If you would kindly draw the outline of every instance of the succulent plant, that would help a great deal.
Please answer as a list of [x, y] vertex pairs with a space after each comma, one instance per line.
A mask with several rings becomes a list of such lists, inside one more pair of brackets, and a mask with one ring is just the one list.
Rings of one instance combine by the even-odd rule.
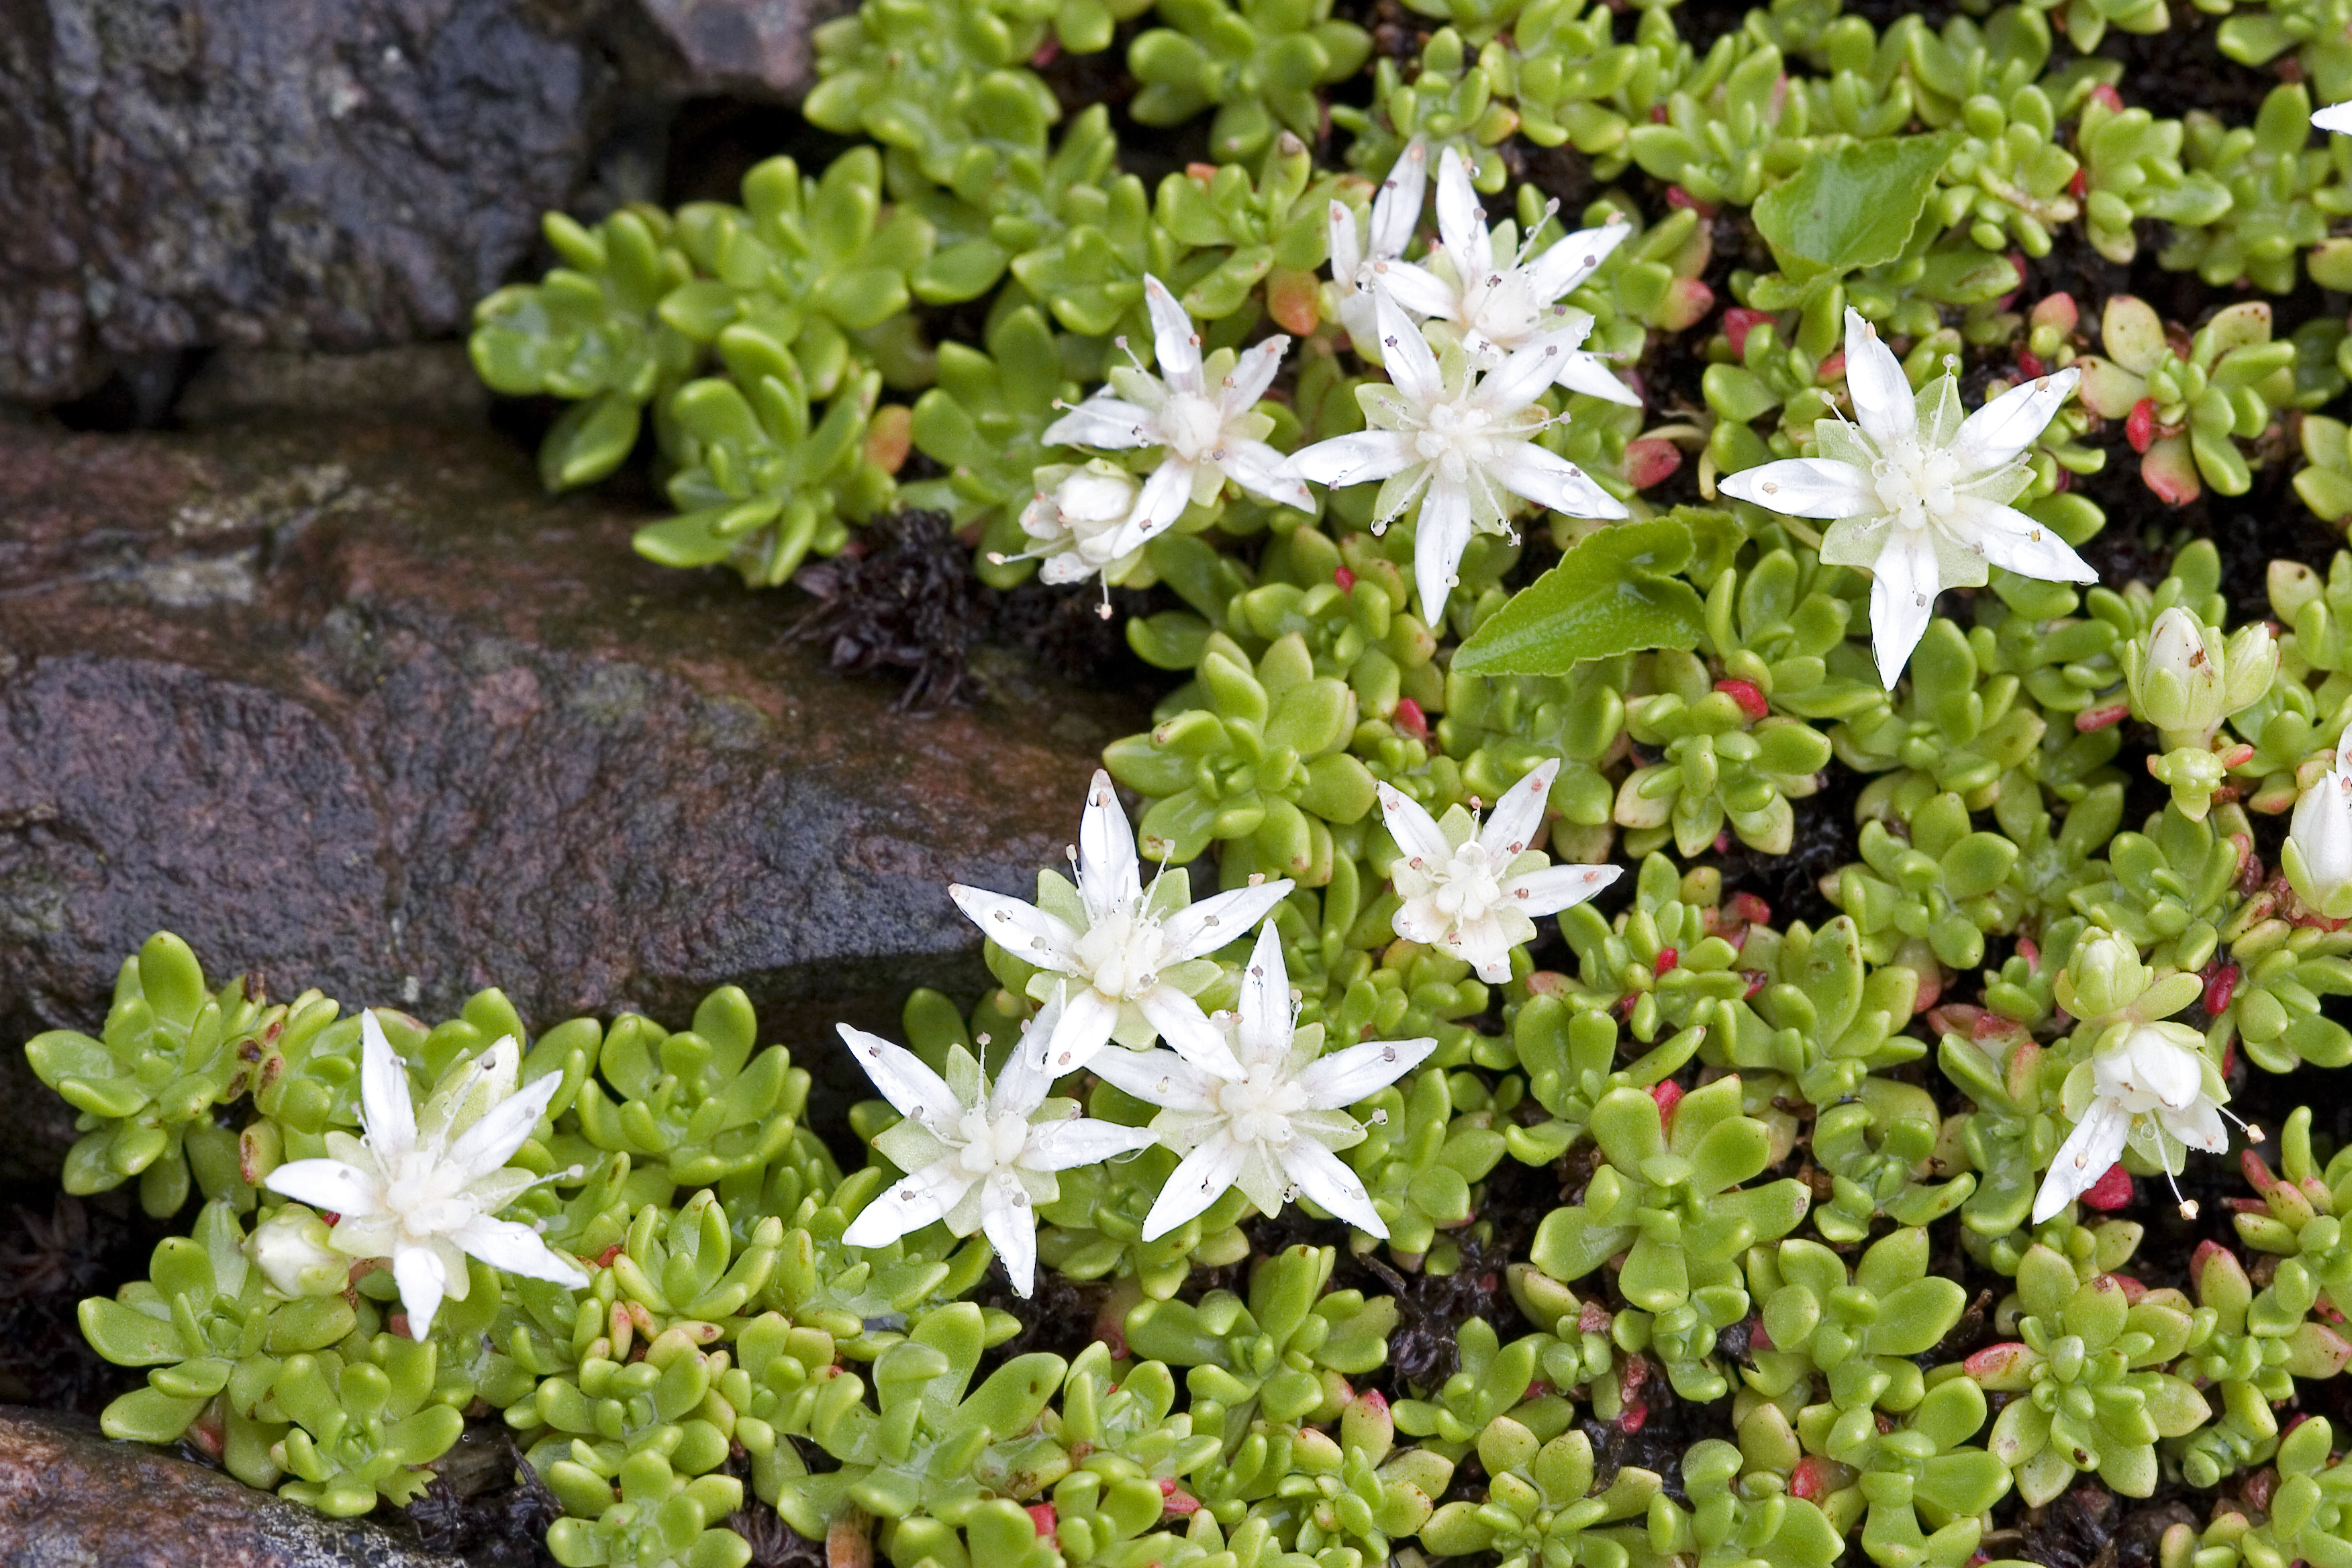
[[2252, 482], [2250, 463], [2235, 442], [2261, 436], [2294, 396], [2294, 343], [2272, 338], [2272, 308], [2259, 300], [2227, 307], [2197, 331], [2182, 352], [2176, 352], [2154, 310], [2130, 295], [2110, 298], [2102, 317], [2102, 342], [2107, 355], [2082, 357], [2084, 405], [2105, 418], [2125, 420], [2130, 443], [2142, 454], [2142, 479], [2159, 498], [2177, 506], [2200, 494], [2200, 478], [2223, 495], [2243, 494]]
[[1614, 816], [1626, 833], [1627, 852], [1644, 855], [1671, 837], [1683, 855], [1696, 855], [1712, 844], [1727, 821], [1741, 841], [1771, 855], [1788, 852], [1794, 832], [1793, 801], [1819, 789], [1818, 773], [1831, 759], [1829, 738], [1796, 718], [1772, 714], [1754, 685], [1710, 681], [1704, 665], [1689, 656], [1663, 652], [1651, 656], [1654, 691], [1626, 700], [1626, 733], [1637, 745], [1655, 748], [1661, 760], [1636, 767], [1620, 785]]
[[1670, 1126], [1655, 1097], [1630, 1088], [1612, 1089], [1594, 1108], [1591, 1131], [1609, 1161], [1594, 1175], [1580, 1205], [1554, 1210], [1539, 1227], [1528, 1256], [1550, 1279], [1571, 1284], [1622, 1253], [1616, 1284], [1627, 1301], [1650, 1317], [1650, 1336], [1679, 1390], [1688, 1397], [1714, 1397], [1726, 1381], [1709, 1355], [1717, 1331], [1746, 1314], [1748, 1301], [1736, 1262], [1748, 1247], [1788, 1235], [1809, 1205], [1804, 1187], [1792, 1178], [1743, 1189], [1769, 1162], [1770, 1133], [1763, 1123], [1739, 1112], [1739, 1081], [1734, 1075], [1673, 1100]]
[[1337, 1258], [1333, 1249], [1301, 1247], [1259, 1261], [1252, 1271], [1249, 1300], [1215, 1290], [1195, 1304], [1172, 1300], [1143, 1300], [1129, 1312], [1124, 1329], [1128, 1346], [1150, 1359], [1191, 1368], [1186, 1378], [1198, 1426], [1213, 1432], [1223, 1419], [1229, 1440], [1236, 1436], [1231, 1424], [1255, 1410], [1273, 1422], [1294, 1422], [1347, 1403], [1345, 1376], [1370, 1372], [1383, 1363], [1399, 1310], [1391, 1298], [1365, 1298], [1360, 1290], [1326, 1291]]
[[1218, 110], [1209, 133], [1212, 154], [1223, 163], [1254, 157], [1284, 128], [1300, 137], [1316, 136], [1320, 112], [1318, 89], [1356, 74], [1370, 53], [1371, 38], [1353, 23], [1330, 19], [1330, 0], [1241, 0], [1238, 8], [1221, 0], [1160, 0], [1160, 13], [1171, 26], [1146, 31], [1129, 47], [1129, 67], [1141, 88], [1131, 110], [1141, 124], [1178, 124], [1213, 104]]
[[1591, 1441], [1583, 1432], [1568, 1432], [1543, 1442], [1525, 1426], [1504, 1415], [1489, 1425], [1479, 1439], [1478, 1453], [1488, 1478], [1487, 1498], [1481, 1503], [1460, 1500], [1447, 1503], [1422, 1530], [1423, 1545], [1441, 1557], [1492, 1551], [1507, 1568], [1528, 1568], [1531, 1563], [1613, 1565], [1626, 1562], [1625, 1547], [1612, 1540], [1606, 1526], [1645, 1515], [1663, 1485], [1655, 1473], [1631, 1467], [1620, 1469], [1609, 1486], [1595, 1492], [1596, 1470]]
[[693, 264], [677, 246], [671, 218], [657, 208], [633, 205], [588, 228], [560, 214], [548, 214], [542, 230], [564, 263], [537, 284], [502, 288], [477, 304], [468, 351], [477, 372], [492, 389], [509, 395], [549, 394], [575, 403], [542, 440], [539, 458], [542, 480], [552, 489], [588, 483], [612, 473], [635, 447], [646, 406], [670, 392], [689, 374], [699, 356], [696, 343], [657, 315], [659, 303], [693, 277]]
[[1969, 1358], [1968, 1375], [1987, 1389], [2018, 1394], [1995, 1421], [1988, 1450], [2014, 1472], [2020, 1496], [2035, 1506], [2058, 1494], [2078, 1472], [2093, 1471], [2122, 1496], [2147, 1496], [2158, 1481], [2158, 1438], [2185, 1436], [2211, 1415], [2205, 1397], [2183, 1379], [2159, 1369], [2174, 1361], [2188, 1344], [2192, 1317], [2178, 1291], [2151, 1291], [2133, 1300], [2112, 1275], [2078, 1282], [2074, 1268], [2055, 1252], [2038, 1245], [2026, 1252], [2018, 1271], [2022, 1341], [1993, 1346]]
[[2175, 1444], [2184, 1477], [2193, 1486], [2215, 1487], [2224, 1476], [2266, 1462], [2274, 1455], [2280, 1429], [2272, 1407], [2294, 1398], [2294, 1377], [2326, 1378], [2336, 1375], [2352, 1357], [2352, 1343], [2330, 1327], [2307, 1317], [2317, 1298], [2317, 1283], [2298, 1262], [2284, 1262], [2258, 1295], [2237, 1257], [2217, 1243], [2205, 1242], [2197, 1248], [2192, 1273], [2198, 1307], [2184, 1370], [2218, 1395], [2219, 1419]]
[[120, 970], [105, 1025], [99, 1038], [70, 1030], [48, 1030], [26, 1045], [27, 1058], [37, 1074], [76, 1109], [79, 1138], [68, 1153], [64, 1179], [67, 1192], [85, 1194], [109, 1190], [136, 1175], [142, 1206], [152, 1216], [168, 1216], [183, 1207], [193, 1179], [209, 1199], [236, 1196], [243, 1184], [236, 1136], [215, 1123], [214, 1108], [237, 1099], [252, 1086], [257, 1037], [284, 1026], [283, 1009], [266, 1009], [243, 976], [213, 992], [192, 952], [178, 938], [160, 932]]
[[1262, 869], [1316, 887], [1330, 879], [1335, 829], [1360, 822], [1375, 799], [1372, 776], [1346, 748], [1358, 719], [1356, 692], [1338, 678], [1318, 675], [1305, 637], [1293, 632], [1278, 638], [1254, 662], [1237, 647], [1213, 637], [1201, 660], [1197, 689], [1207, 705], [1165, 712], [1153, 731], [1112, 743], [1104, 755], [1112, 776], [1154, 799], [1139, 827], [1147, 858], [1180, 864], [1196, 857], [1213, 840], [1231, 840]]

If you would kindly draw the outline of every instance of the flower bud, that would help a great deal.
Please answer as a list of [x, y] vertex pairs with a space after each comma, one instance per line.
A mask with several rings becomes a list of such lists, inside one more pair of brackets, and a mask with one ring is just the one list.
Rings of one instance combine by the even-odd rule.
[[2207, 730], [2221, 722], [2222, 637], [2188, 610], [2176, 605], [2159, 614], [2143, 643], [2135, 639], [2126, 671], [2135, 707], [2142, 719], [2167, 731]]
[[323, 1296], [339, 1292], [348, 1284], [352, 1258], [329, 1245], [330, 1229], [324, 1220], [303, 1205], [289, 1205], [257, 1225], [243, 1244], [247, 1256], [279, 1293], [289, 1297]]
[[2140, 961], [2134, 942], [2123, 936], [2093, 927], [2078, 942], [2070, 961], [2059, 975], [2053, 988], [2060, 1005], [2072, 1016], [2088, 1021], [2112, 1017], [2131, 1005], [2147, 989], [2152, 973]]
[[2347, 765], [2340, 741], [2336, 767], [2306, 787], [2297, 800], [2282, 858], [2289, 882], [2299, 898], [2324, 917], [2337, 920], [2352, 918], [2352, 765]]
[[1139, 487], [1133, 475], [1112, 462], [1098, 458], [1082, 465], [1048, 465], [1035, 470], [1036, 495], [1019, 519], [1033, 545], [1027, 554], [1042, 560], [1041, 579], [1051, 585], [1076, 583], [1101, 573], [1114, 582], [1126, 574], [1122, 569], [1141, 552], [1129, 551], [1128, 563], [1114, 557], [1109, 550], [1135, 507]]

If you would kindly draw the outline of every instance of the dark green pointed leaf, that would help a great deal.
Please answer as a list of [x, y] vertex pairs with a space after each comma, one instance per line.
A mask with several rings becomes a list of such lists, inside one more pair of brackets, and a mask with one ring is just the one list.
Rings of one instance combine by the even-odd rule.
[[1458, 650], [1452, 665], [1456, 672], [1495, 675], [1566, 674], [1578, 661], [1660, 647], [1688, 649], [1696, 646], [1704, 628], [1704, 605], [1690, 585], [1669, 575], [1689, 563], [1695, 545], [1688, 521], [1671, 516], [1604, 527], [1570, 548], [1557, 565], [1491, 616]]

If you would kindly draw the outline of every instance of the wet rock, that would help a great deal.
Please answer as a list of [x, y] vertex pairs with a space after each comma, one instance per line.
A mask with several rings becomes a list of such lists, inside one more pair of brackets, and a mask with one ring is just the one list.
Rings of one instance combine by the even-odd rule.
[[[827, 1037], [836, 1017], [887, 1029], [908, 986], [930, 983], [973, 996], [985, 983], [974, 933], [944, 895], [951, 879], [1017, 890], [1063, 853], [1100, 745], [1147, 722], [1139, 704], [1032, 680], [992, 679], [992, 706], [918, 715], [897, 710], [895, 681], [843, 679], [782, 633], [804, 603], [792, 591], [754, 595], [722, 573], [667, 573], [630, 553], [628, 533], [657, 504], [648, 496], [544, 497], [520, 448], [487, 431], [325, 426], [164, 436], [80, 437], [0, 425], [0, 1040], [54, 1025], [96, 1026], [121, 958], [158, 927], [186, 937], [215, 974], [257, 972], [277, 995], [317, 984], [349, 1004], [393, 1004], [443, 1016], [478, 986], [502, 984], [534, 1025], [633, 1006], [680, 1022], [708, 987], [741, 983], [761, 1006], [766, 1031], [846, 1093], [856, 1073]], [[52, 1173], [70, 1124], [10, 1048], [0, 1052], [0, 1172]]]
[[[58, 404], [112, 384], [128, 418], [152, 420], [168, 407], [192, 351], [226, 345], [355, 350], [462, 332], [472, 304], [533, 256], [542, 211], [580, 198], [601, 141], [660, 120], [679, 98], [751, 86], [764, 96], [796, 97], [809, 80], [808, 27], [839, 10], [837, 0], [24, 0], [0, 10], [0, 399]], [[601, 203], [656, 192], [599, 189]]]
[[704, 91], [797, 98], [812, 77], [814, 60], [808, 34], [815, 24], [855, 9], [852, 0], [818, 0], [800, 5], [777, 4], [772, 0], [641, 0], [646, 13], [676, 49]]
[[142, 1446], [107, 1441], [87, 1418], [0, 1406], [0, 1559], [16, 1568], [460, 1568], [462, 1559], [418, 1551], [382, 1527], [362, 1520], [336, 1520], [243, 1485], [231, 1477]]
[[478, 425], [488, 413], [489, 396], [461, 345], [453, 342], [405, 345], [341, 355], [292, 350], [224, 349], [211, 355], [172, 408], [174, 422], [187, 427], [216, 426], [271, 418], [338, 416], [416, 424]]

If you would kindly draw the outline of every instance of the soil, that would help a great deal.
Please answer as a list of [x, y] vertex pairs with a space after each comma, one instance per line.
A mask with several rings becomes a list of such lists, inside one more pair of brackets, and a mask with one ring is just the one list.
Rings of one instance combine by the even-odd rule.
[[184, 1227], [147, 1218], [127, 1187], [85, 1199], [66, 1194], [53, 1186], [13, 1185], [0, 1194], [8, 1218], [0, 1226], [0, 1400], [95, 1415], [112, 1399], [144, 1384], [142, 1372], [108, 1363], [89, 1345], [77, 1324], [77, 1304], [88, 1295], [110, 1295], [123, 1283], [145, 1278], [152, 1248], [164, 1236], [184, 1233]]

